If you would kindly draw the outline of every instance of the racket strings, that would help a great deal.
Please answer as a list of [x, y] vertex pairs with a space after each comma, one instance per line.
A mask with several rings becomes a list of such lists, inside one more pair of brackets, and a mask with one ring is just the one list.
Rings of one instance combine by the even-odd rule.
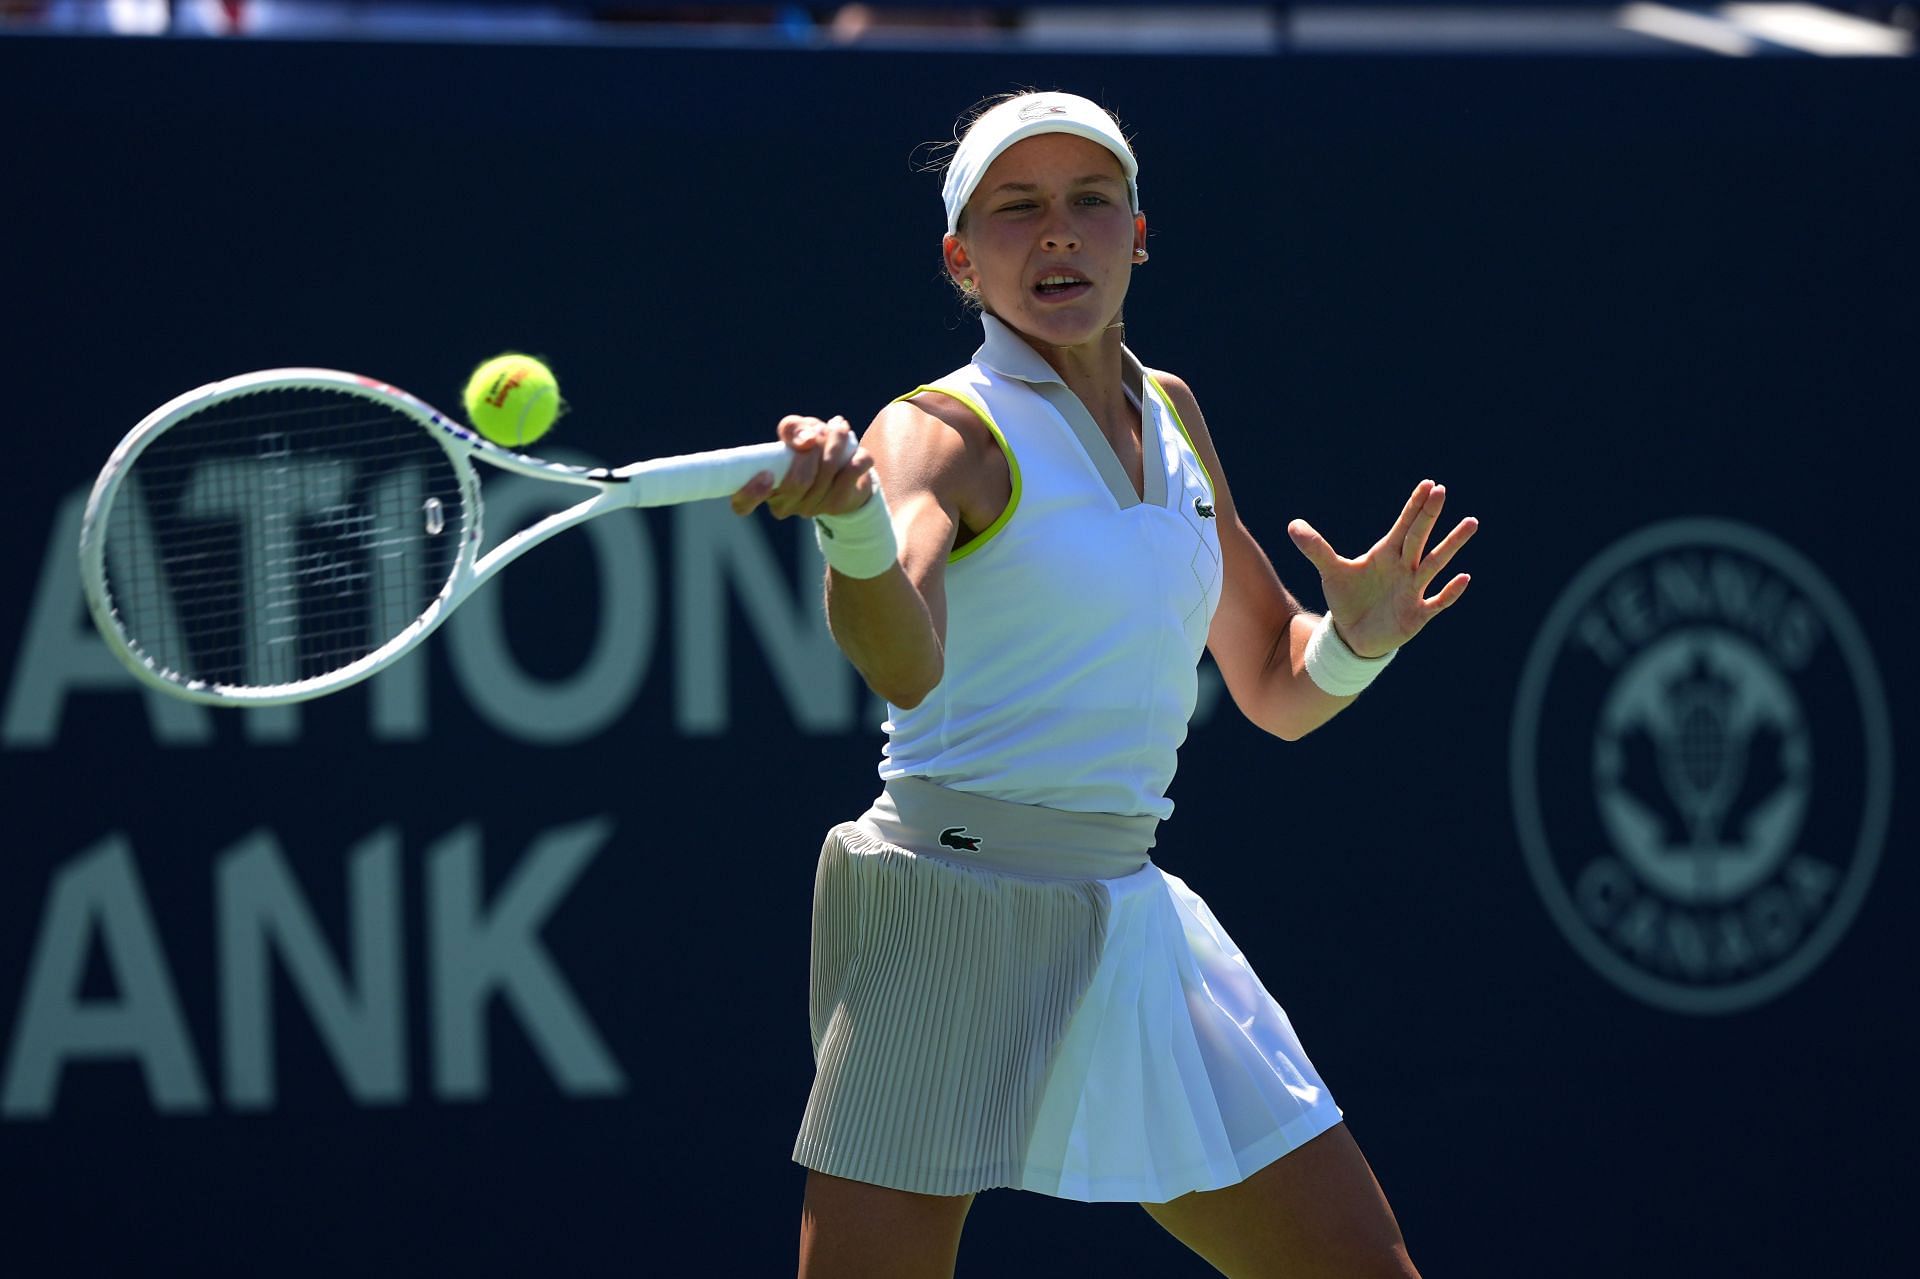
[[344, 391], [294, 387], [262, 391], [210, 404], [156, 436], [136, 459], [109, 514], [105, 550], [107, 592], [123, 634], [145, 663], [179, 683], [265, 689], [316, 679], [369, 655], [413, 621], [437, 598], [455, 566], [468, 519], [458, 470], [429, 432], [408, 415]]

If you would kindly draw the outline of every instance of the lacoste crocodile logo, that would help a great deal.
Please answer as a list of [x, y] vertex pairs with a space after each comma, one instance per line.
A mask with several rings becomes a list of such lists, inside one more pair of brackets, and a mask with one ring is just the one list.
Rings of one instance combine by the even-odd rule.
[[965, 851], [979, 851], [983, 838], [966, 835], [966, 826], [955, 826], [941, 830], [938, 841], [944, 847]]
[[1193, 504], [1197, 514], [1204, 519], [1216, 519], [1214, 506], [1196, 497]]

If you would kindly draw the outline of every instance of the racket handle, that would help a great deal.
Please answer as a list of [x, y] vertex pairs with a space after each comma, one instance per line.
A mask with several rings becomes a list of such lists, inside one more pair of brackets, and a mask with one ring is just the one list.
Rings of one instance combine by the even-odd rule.
[[779, 480], [792, 453], [785, 444], [775, 441], [757, 445], [736, 447], [650, 460], [618, 468], [611, 474], [631, 481], [630, 504], [641, 507], [666, 506], [729, 496], [762, 471], [772, 471]]

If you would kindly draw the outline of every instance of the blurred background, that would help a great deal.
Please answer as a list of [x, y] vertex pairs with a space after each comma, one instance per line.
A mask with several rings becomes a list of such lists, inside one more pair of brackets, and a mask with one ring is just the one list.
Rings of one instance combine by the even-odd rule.
[[[1022, 86], [1069, 88], [1111, 106], [1135, 138], [1152, 253], [1128, 300], [1129, 345], [1195, 386], [1246, 520], [1309, 606], [1319, 595], [1283, 530], [1298, 515], [1356, 554], [1429, 474], [1484, 526], [1461, 562], [1475, 586], [1346, 716], [1296, 745], [1265, 738], [1239, 718], [1209, 667], [1155, 859], [1203, 893], [1291, 1016], [1371, 1159], [1427, 1276], [1803, 1276], [1899, 1270], [1914, 1115], [1913, 815], [1897, 784], [1916, 689], [1900, 665], [1920, 287], [1920, 86], [1912, 4], [693, 5], [259, 0], [0, 0], [10, 470], [0, 634], [0, 781], [10, 812], [0, 899], [0, 1260], [8, 1274], [790, 1274], [802, 1175], [786, 1158], [811, 1075], [805, 1001], [809, 889], [820, 835], [873, 797], [881, 715], [825, 634], [807, 531], [709, 504], [594, 522], [506, 573], [409, 662], [342, 696], [296, 709], [218, 713], [142, 694], [90, 631], [73, 565], [84, 494], [115, 441], [156, 404], [248, 369], [317, 364], [381, 377], [447, 408], [475, 362], [509, 348], [546, 356], [572, 404], [548, 455], [602, 463], [758, 440], [787, 411], [869, 417], [893, 396], [967, 361], [979, 337], [940, 273], [937, 149], [976, 100]], [[1207, 1274], [1136, 1209], [997, 1192], [978, 1200], [960, 1258], [962, 1276]], [[490, 477], [488, 519], [517, 526], [540, 498]]]
[[0, 19], [15, 30], [122, 34], [377, 39], [777, 43], [807, 46], [880, 42], [904, 50], [965, 42], [984, 48], [1129, 49], [1145, 53], [1195, 49], [1239, 54], [1357, 50], [1471, 54], [1503, 51], [1534, 54], [1571, 51], [1646, 55], [1688, 49], [1729, 56], [1783, 53], [1822, 56], [1909, 56], [1918, 9], [1910, 0], [1862, 0], [1856, 3], [1605, 4], [1511, 0], [1472, 4], [1417, 0], [1375, 4], [1334, 0], [1317, 4], [1075, 2], [1033, 5], [960, 3], [736, 4], [638, 4], [617, 0], [106, 0], [3, 0]]

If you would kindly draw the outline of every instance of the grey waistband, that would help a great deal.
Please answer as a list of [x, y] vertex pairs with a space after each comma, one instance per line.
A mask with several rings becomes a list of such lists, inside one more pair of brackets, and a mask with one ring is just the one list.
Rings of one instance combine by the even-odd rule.
[[954, 790], [917, 778], [894, 778], [859, 822], [872, 836], [910, 851], [1005, 873], [1077, 879], [1109, 879], [1130, 874], [1148, 863], [1158, 821], [1156, 817], [1073, 812], [1010, 802]]

